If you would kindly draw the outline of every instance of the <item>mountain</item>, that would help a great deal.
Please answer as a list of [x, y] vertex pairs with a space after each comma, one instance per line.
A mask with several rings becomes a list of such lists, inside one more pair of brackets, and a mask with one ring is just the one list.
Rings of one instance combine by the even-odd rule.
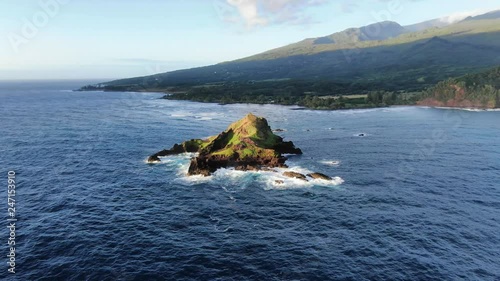
[[479, 108], [500, 108], [500, 66], [487, 71], [473, 74], [469, 74], [462, 77], [449, 79], [441, 82], [435, 86], [424, 92], [422, 98], [417, 104], [427, 106], [454, 107]]
[[[419, 91], [432, 86], [442, 80], [484, 70], [500, 64], [500, 18], [495, 18], [496, 12], [492, 12], [453, 24], [412, 32], [394, 22], [384, 22], [359, 28], [353, 28], [323, 37], [307, 39], [296, 43], [242, 59], [210, 66], [176, 71], [149, 76], [118, 80], [105, 83], [97, 89], [124, 91], [161, 90], [179, 93], [173, 96], [181, 99], [193, 91], [200, 93], [209, 92], [208, 100], [221, 102], [222, 97], [216, 93], [221, 92], [232, 96], [245, 93], [251, 102], [257, 97], [263, 96], [262, 101], [272, 101], [277, 95], [295, 97], [310, 95], [341, 95], [363, 93], [379, 90], [392, 91]], [[87, 90], [96, 89], [95, 85], [81, 88]], [[239, 93], [234, 93], [236, 88], [241, 89]], [[424, 27], [412, 27], [418, 29]]]
[[411, 25], [404, 26], [404, 29], [408, 32], [417, 32], [426, 30], [432, 28], [440, 28], [448, 26], [453, 24], [449, 22], [442, 19], [434, 19], [427, 21]]
[[[292, 44], [242, 59], [236, 61], [244, 61], [267, 60], [293, 56], [298, 55], [309, 55], [332, 51], [347, 50], [356, 50], [377, 47], [382, 47], [405, 44], [409, 44], [428, 39], [436, 36], [443, 37], [464, 42], [468, 41], [467, 36], [477, 34], [500, 32], [500, 19], [486, 19], [484, 20], [464, 21], [444, 26], [440, 28], [436, 27], [415, 32], [409, 32], [398, 24], [389, 22], [384, 22], [356, 29], [351, 29], [322, 38], [333, 38], [329, 43], [315, 44], [315, 41], [321, 38], [308, 39]], [[370, 31], [370, 36], [359, 36], [356, 30], [361, 30]], [[500, 46], [500, 38], [495, 38], [497, 46]], [[398, 36], [391, 37], [390, 35], [399, 33]], [[334, 40], [339, 37], [344, 40]], [[386, 38], [378, 40], [377, 37]], [[396, 25], [402, 28], [397, 29]], [[478, 42], [479, 45], [484, 42]]]
[[492, 11], [482, 15], [465, 17], [467, 18], [461, 20], [450, 17], [445, 17], [422, 22], [420, 23], [404, 26], [407, 32], [415, 32], [422, 31], [433, 28], [442, 28], [453, 24], [460, 21], [479, 20], [496, 19], [500, 19], [500, 10]]
[[396, 37], [408, 31], [396, 22], [386, 21], [370, 25], [359, 28], [351, 28], [341, 32], [335, 33], [325, 37], [318, 38], [306, 40], [305, 43], [308, 43], [312, 40], [312, 45], [329, 44], [341, 44], [366, 41], [384, 40]]
[[468, 17], [463, 21], [481, 20], [487, 20], [496, 19], [500, 19], [500, 10], [498, 10], [496, 11], [488, 12], [488, 13], [472, 17]]

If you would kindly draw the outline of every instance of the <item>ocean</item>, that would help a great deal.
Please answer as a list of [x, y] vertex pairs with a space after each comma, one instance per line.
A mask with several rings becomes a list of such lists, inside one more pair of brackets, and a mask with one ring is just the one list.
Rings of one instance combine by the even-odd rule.
[[[3, 185], [0, 199], [4, 220], [0, 234], [2, 263], [0, 278], [7, 280], [500, 280], [500, 112], [473, 111], [410, 107], [396, 107], [361, 110], [327, 111], [298, 110], [294, 107], [271, 105], [223, 105], [163, 100], [160, 93], [136, 93], [72, 92], [86, 82], [0, 82], [0, 165]], [[164, 158], [162, 164], [150, 165], [145, 162], [149, 155], [185, 140], [215, 135], [250, 112], [266, 118], [273, 129], [284, 129], [279, 134], [303, 150], [303, 156], [291, 156], [287, 162], [292, 171], [319, 172], [338, 178], [330, 183], [320, 181], [309, 183], [288, 179], [284, 185], [275, 185], [281, 174], [269, 172], [240, 172], [222, 169], [210, 178], [185, 177], [191, 154]], [[16, 187], [15, 274], [9, 273], [7, 182], [9, 170], [15, 172]]]

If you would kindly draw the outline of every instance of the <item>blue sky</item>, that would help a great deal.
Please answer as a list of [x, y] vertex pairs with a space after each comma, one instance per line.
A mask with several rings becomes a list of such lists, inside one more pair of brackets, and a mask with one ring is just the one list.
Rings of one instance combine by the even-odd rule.
[[142, 76], [179, 69], [207, 65], [240, 58], [299, 41], [305, 38], [323, 36], [352, 27], [357, 27], [383, 20], [392, 20], [404, 25], [411, 24], [435, 18], [446, 20], [455, 20], [470, 14], [476, 14], [500, 8], [499, 0], [444, 0], [440, 1], [428, 0], [230, 0], [107, 0], [26, 0], [20, 1], [0, 0], [0, 80], [23, 79], [106, 79]]

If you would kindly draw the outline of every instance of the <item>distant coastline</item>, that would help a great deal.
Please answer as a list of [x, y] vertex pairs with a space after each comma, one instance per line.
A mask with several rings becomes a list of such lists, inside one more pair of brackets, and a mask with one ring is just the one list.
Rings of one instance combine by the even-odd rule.
[[411, 106], [423, 108], [448, 109], [449, 110], [462, 110], [474, 112], [480, 112], [487, 111], [491, 112], [500, 111], [500, 108], [485, 107], [479, 106], [471, 106], [470, 103], [465, 103], [461, 105], [448, 106], [438, 101], [431, 102], [425, 101], [420, 101], [413, 104], [399, 104], [385, 105], [381, 104], [377, 105], [370, 105], [364, 104], [358, 107], [342, 108], [331, 108], [311, 107], [303, 106], [296, 104], [265, 103], [251, 102], [239, 102], [223, 103], [215, 101], [206, 102], [197, 100], [178, 99], [174, 98], [176, 94], [183, 94], [186, 92], [168, 92], [164, 90], [146, 90], [148, 89], [134, 91], [128, 90], [119, 90], [97, 89], [76, 89], [75, 92], [120, 92], [143, 93], [163, 94], [163, 96], [159, 99], [178, 100], [182, 100], [194, 102], [217, 104], [223, 105], [236, 104], [263, 104], [278, 105], [296, 107], [291, 110], [317, 110], [332, 111], [349, 110], [368, 109], [385, 108], [404, 107]]
[[265, 104], [294, 105], [304, 108], [318, 110], [335, 110], [380, 108], [392, 106], [419, 106], [442, 107], [483, 110], [500, 108], [500, 66], [488, 70], [442, 81], [431, 87], [421, 91], [395, 91], [377, 90], [373, 88], [360, 88], [346, 84], [339, 85], [329, 81], [309, 81], [291, 80], [269, 81], [256, 83], [247, 81], [232, 82], [213, 84], [195, 84], [171, 86], [145, 85], [140, 84], [114, 85], [109, 85], [105, 83], [85, 86], [76, 91], [134, 92], [163, 93], [163, 99], [192, 101], [206, 103], [231, 104]]

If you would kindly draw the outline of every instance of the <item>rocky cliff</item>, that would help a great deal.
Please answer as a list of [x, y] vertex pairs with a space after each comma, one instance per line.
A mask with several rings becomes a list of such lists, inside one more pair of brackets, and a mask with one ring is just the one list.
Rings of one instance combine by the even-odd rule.
[[147, 162], [152, 163], [161, 162], [159, 157], [189, 152], [197, 152], [198, 156], [194, 157], [191, 161], [188, 173], [190, 175], [202, 175], [206, 176], [210, 175], [220, 168], [234, 167], [238, 170], [257, 170], [278, 167], [286, 167], [284, 154], [302, 154], [302, 151], [291, 142], [285, 142], [281, 137], [274, 134], [269, 125], [266, 119], [250, 114], [249, 113], [246, 117], [232, 124], [223, 132], [218, 135], [209, 138], [205, 140], [195, 139], [174, 145], [171, 149], [161, 151], [149, 157]]
[[434, 87], [423, 93], [422, 99], [416, 104], [426, 106], [451, 107], [491, 109], [500, 107], [500, 67], [498, 67], [487, 71], [475, 74], [471, 74], [461, 77], [447, 80], [439, 83]]

